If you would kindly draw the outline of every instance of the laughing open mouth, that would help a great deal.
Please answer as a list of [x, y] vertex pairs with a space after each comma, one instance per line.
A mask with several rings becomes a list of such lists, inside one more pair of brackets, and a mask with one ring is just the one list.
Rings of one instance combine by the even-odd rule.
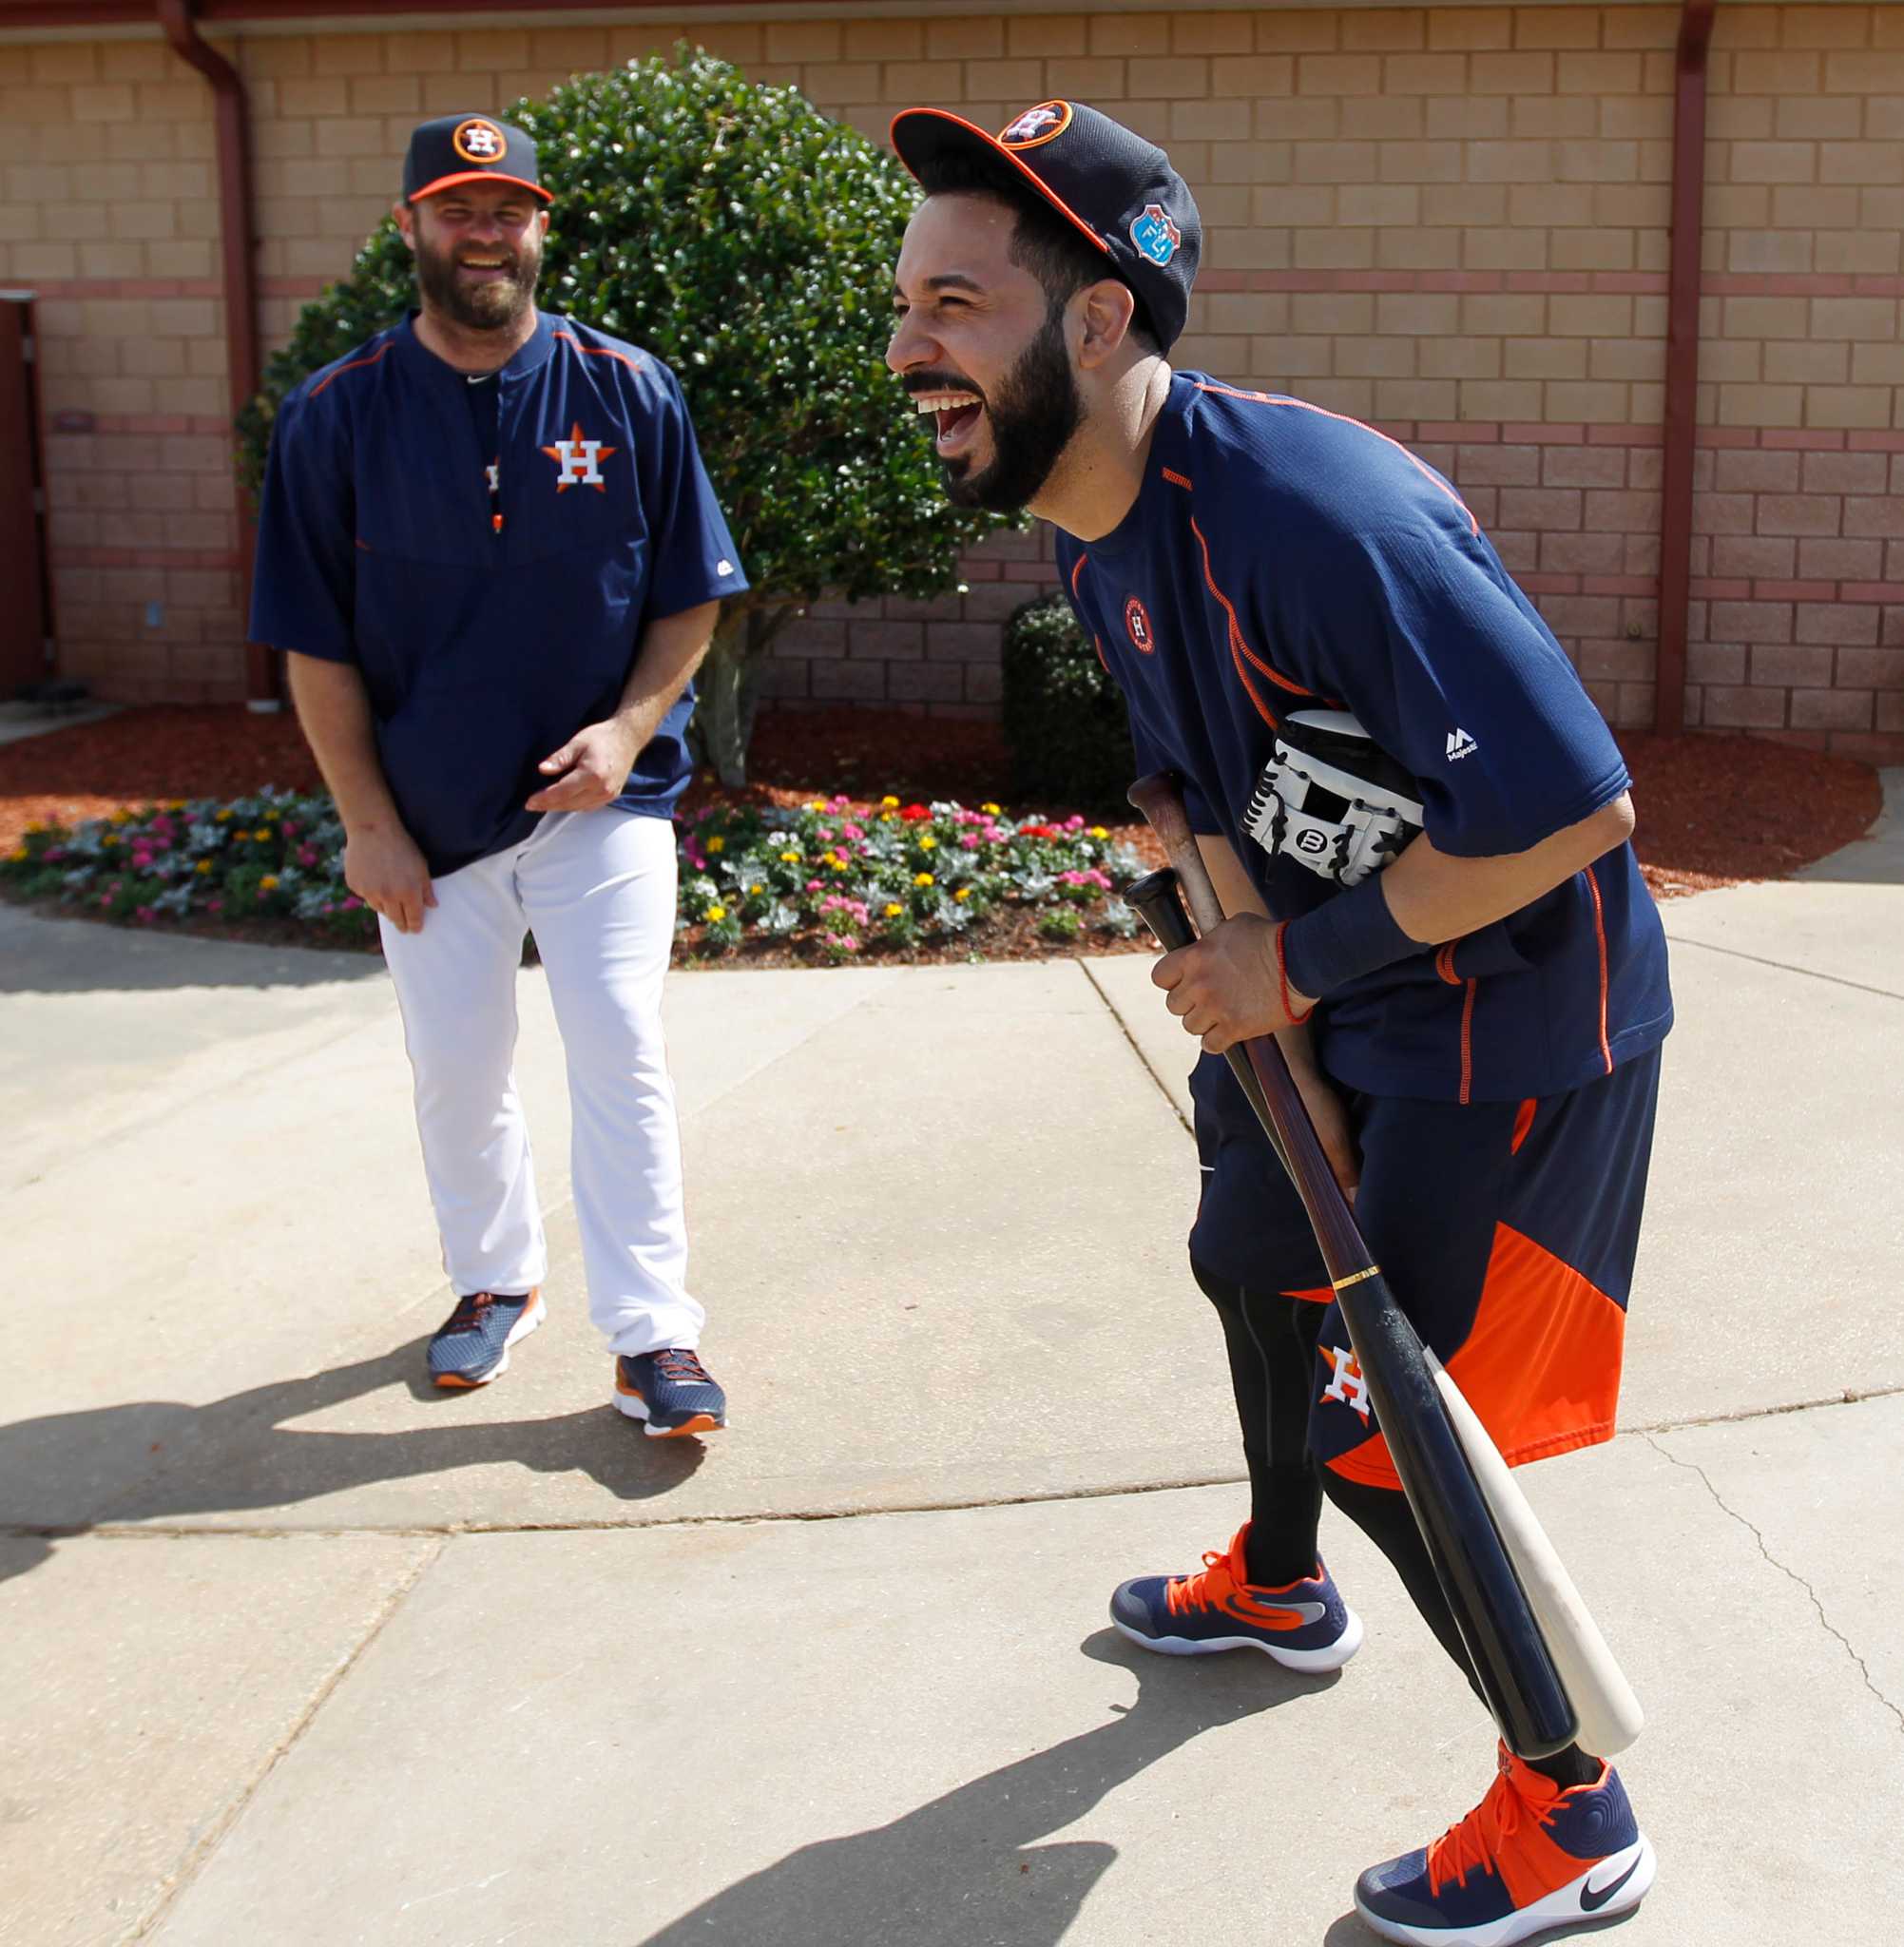
[[956, 451], [968, 443], [984, 412], [983, 400], [976, 395], [965, 390], [946, 389], [913, 394], [916, 413], [921, 416], [932, 414], [936, 418], [935, 445], [941, 455]]

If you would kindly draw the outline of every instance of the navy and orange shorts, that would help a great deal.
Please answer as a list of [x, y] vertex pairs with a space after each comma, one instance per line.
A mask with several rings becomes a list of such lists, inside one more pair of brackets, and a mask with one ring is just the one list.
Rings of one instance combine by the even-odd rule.
[[[1347, 1094], [1362, 1159], [1356, 1220], [1400, 1306], [1452, 1376], [1511, 1465], [1609, 1439], [1614, 1430], [1627, 1305], [1644, 1204], [1658, 1092], [1658, 1048], [1621, 1063], [1609, 1076], [1558, 1096], [1469, 1105]], [[1220, 1243], [1226, 1272], [1255, 1290], [1274, 1289], [1325, 1304], [1308, 1436], [1315, 1456], [1341, 1478], [1392, 1488], [1399, 1485], [1302, 1207], [1264, 1142], [1227, 1131], [1212, 1154], [1192, 1249], [1202, 1262]], [[1245, 1246], [1253, 1263], [1246, 1274], [1236, 1259]]]

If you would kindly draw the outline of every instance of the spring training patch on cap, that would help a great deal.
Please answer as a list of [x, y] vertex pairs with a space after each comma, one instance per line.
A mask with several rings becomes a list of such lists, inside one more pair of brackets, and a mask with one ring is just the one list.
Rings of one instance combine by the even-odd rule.
[[998, 138], [1001, 145], [1012, 149], [1031, 148], [1053, 140], [1070, 125], [1073, 116], [1072, 105], [1063, 101], [1050, 101], [1029, 108], [1008, 125]]
[[457, 155], [475, 166], [490, 166], [503, 161], [507, 152], [507, 142], [501, 130], [490, 120], [472, 118], [456, 126], [452, 138], [452, 145]]
[[1130, 233], [1133, 242], [1145, 259], [1160, 267], [1168, 266], [1182, 241], [1182, 231], [1160, 204], [1151, 202], [1131, 223]]

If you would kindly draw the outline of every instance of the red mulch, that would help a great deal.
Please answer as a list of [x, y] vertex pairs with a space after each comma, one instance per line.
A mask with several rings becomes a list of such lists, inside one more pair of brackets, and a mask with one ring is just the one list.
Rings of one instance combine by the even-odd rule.
[[[1668, 897], [1747, 880], [1779, 878], [1862, 836], [1880, 811], [1882, 794], [1875, 772], [1861, 761], [1756, 739], [1699, 736], [1668, 741], [1627, 732], [1620, 740], [1633, 774], [1640, 858], [1655, 896]], [[292, 715], [254, 716], [240, 706], [150, 706], [0, 746], [0, 848], [11, 847], [30, 819], [69, 823], [168, 798], [239, 797], [266, 785], [311, 791], [321, 781]], [[750, 752], [751, 800], [788, 802], [817, 794], [1006, 802], [1009, 810], [1060, 817], [1094, 807], [1011, 802], [1006, 753], [998, 724], [866, 708], [763, 714]], [[983, 947], [988, 958], [1024, 957], [1076, 950], [1041, 939], [1029, 914], [1005, 937], [990, 930]], [[1153, 862], [1163, 861], [1145, 826], [1105, 819]], [[698, 780], [686, 803], [691, 811], [725, 794]], [[1090, 951], [1106, 950], [1102, 935], [1087, 935]], [[959, 944], [944, 951], [962, 959], [969, 949]]]

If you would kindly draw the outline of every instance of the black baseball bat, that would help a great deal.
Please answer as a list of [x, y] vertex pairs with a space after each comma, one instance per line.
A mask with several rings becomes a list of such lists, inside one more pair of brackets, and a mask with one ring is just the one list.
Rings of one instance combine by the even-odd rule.
[[[1255, 1087], [1244, 1089], [1305, 1205], [1391, 1456], [1486, 1701], [1510, 1748], [1524, 1759], [1546, 1757], [1575, 1742], [1579, 1723], [1525, 1590], [1445, 1407], [1419, 1337], [1398, 1305], [1358, 1231], [1274, 1037], [1260, 1037], [1228, 1051], [1233, 1070], [1247, 1070]], [[1142, 780], [1129, 795], [1175, 859], [1182, 859], [1199, 904], [1221, 916], [1171, 777]], [[1168, 951], [1196, 938], [1178, 894], [1183, 873], [1167, 868], [1138, 880], [1125, 894]]]

